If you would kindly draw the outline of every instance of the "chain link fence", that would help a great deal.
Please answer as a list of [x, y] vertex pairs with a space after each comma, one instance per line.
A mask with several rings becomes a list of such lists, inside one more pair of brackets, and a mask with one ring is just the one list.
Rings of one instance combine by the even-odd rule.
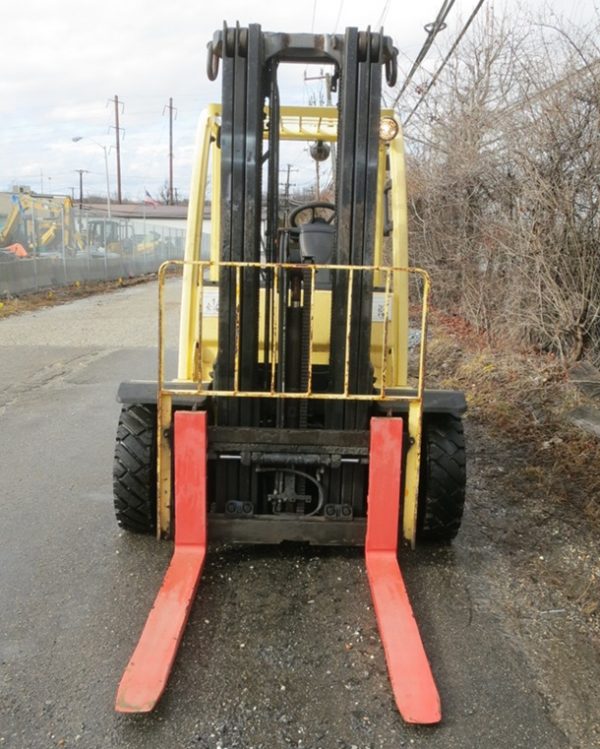
[[76, 283], [108, 281], [154, 273], [164, 261], [184, 258], [185, 229], [152, 223], [144, 218], [109, 218], [75, 210], [71, 216], [61, 210], [50, 225], [32, 211], [24, 212], [20, 225], [11, 237], [11, 243], [0, 249], [0, 296], [8, 297], [55, 287], [68, 286]]

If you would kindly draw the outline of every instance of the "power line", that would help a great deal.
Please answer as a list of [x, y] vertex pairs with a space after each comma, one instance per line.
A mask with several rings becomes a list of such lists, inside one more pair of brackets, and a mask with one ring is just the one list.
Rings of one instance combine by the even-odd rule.
[[426, 89], [421, 96], [406, 119], [403, 123], [404, 128], [406, 126], [425, 98], [428, 92], [434, 84], [456, 49], [479, 11], [485, 0], [479, 0], [474, 10], [457, 38], [431, 80]]
[[341, 15], [344, 5], [345, 0], [340, 0], [340, 2], [337, 15], [336, 20], [333, 31], [334, 35], [337, 31], [337, 29], [341, 16]]
[[311, 33], [314, 33], [315, 21], [316, 16], [317, 0], [314, 0], [313, 5], [312, 17], [311, 28]]
[[[420, 68], [427, 76], [431, 77], [435, 74], [433, 72], [422, 64], [421, 64]], [[399, 54], [401, 54], [408, 62], [412, 63], [412, 58], [409, 57], [402, 49], [398, 49]], [[444, 81], [440, 81], [441, 84], [450, 87], [454, 84]], [[419, 84], [416, 88], [416, 93], [421, 94], [422, 92], [422, 88]], [[391, 102], [391, 95], [390, 100]]]
[[514, 111], [522, 109], [524, 104], [532, 105], [547, 95], [573, 82], [573, 80], [578, 78], [583, 74], [590, 72], [600, 65], [600, 58], [590, 62], [586, 63], [583, 67], [575, 69], [564, 76], [545, 87], [536, 91], [531, 95], [526, 95], [506, 107], [495, 114], [494, 120], [499, 119], [503, 119], [508, 115], [513, 113]]
[[394, 100], [393, 107], [395, 107], [398, 101], [408, 86], [414, 75], [424, 59], [432, 45], [438, 33], [446, 28], [445, 20], [455, 1], [456, 0], [444, 0], [436, 18], [434, 22], [427, 24], [424, 28], [427, 33], [427, 37], [420, 50], [406, 79], [401, 89]]
[[380, 28], [382, 25], [389, 10], [391, 0], [385, 0], [381, 13], [377, 22], [374, 28]]

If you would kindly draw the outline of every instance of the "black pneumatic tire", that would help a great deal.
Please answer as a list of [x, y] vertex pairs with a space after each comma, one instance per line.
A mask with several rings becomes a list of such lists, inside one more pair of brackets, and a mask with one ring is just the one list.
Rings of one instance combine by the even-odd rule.
[[123, 406], [120, 416], [117, 431], [113, 469], [114, 506], [117, 520], [120, 526], [126, 530], [141, 533], [153, 533], [156, 528], [156, 407], [140, 404]]
[[461, 524], [465, 500], [466, 470], [465, 442], [462, 420], [450, 414], [426, 415], [423, 424], [422, 453], [417, 526], [417, 540], [423, 542], [448, 543], [456, 536]]

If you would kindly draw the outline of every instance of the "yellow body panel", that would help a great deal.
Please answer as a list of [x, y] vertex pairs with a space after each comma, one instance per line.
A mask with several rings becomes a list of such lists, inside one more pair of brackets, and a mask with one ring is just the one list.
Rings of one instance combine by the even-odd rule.
[[[325, 365], [329, 363], [329, 335], [331, 319], [331, 291], [317, 289], [313, 297], [314, 318], [319, 321], [314, 327], [312, 343], [312, 363], [318, 365]], [[198, 373], [201, 380], [206, 382], [212, 378], [211, 373], [217, 352], [218, 338], [218, 324], [217, 307], [211, 303], [211, 311], [209, 316], [205, 311], [202, 317], [201, 353], [202, 371]], [[381, 369], [381, 351], [383, 335], [383, 322], [374, 322], [372, 326], [371, 350], [372, 362], [375, 370], [376, 388], [380, 385]], [[264, 289], [260, 289], [260, 310], [259, 341], [259, 361], [264, 363]], [[392, 357], [387, 356], [387, 372], [388, 382], [395, 382]], [[214, 292], [218, 293], [218, 286], [204, 286], [205, 298]]]

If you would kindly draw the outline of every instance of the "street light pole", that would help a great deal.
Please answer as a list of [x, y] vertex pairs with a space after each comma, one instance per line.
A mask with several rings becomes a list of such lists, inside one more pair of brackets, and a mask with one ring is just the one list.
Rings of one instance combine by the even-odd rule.
[[90, 138], [82, 136], [76, 136], [72, 138], [72, 142], [78, 142], [82, 140], [88, 140], [96, 145], [102, 149], [104, 153], [105, 170], [106, 178], [106, 182], [107, 196], [106, 200], [107, 204], [107, 211], [108, 219], [111, 219], [110, 185], [109, 180], [108, 155], [108, 151], [107, 147]]

